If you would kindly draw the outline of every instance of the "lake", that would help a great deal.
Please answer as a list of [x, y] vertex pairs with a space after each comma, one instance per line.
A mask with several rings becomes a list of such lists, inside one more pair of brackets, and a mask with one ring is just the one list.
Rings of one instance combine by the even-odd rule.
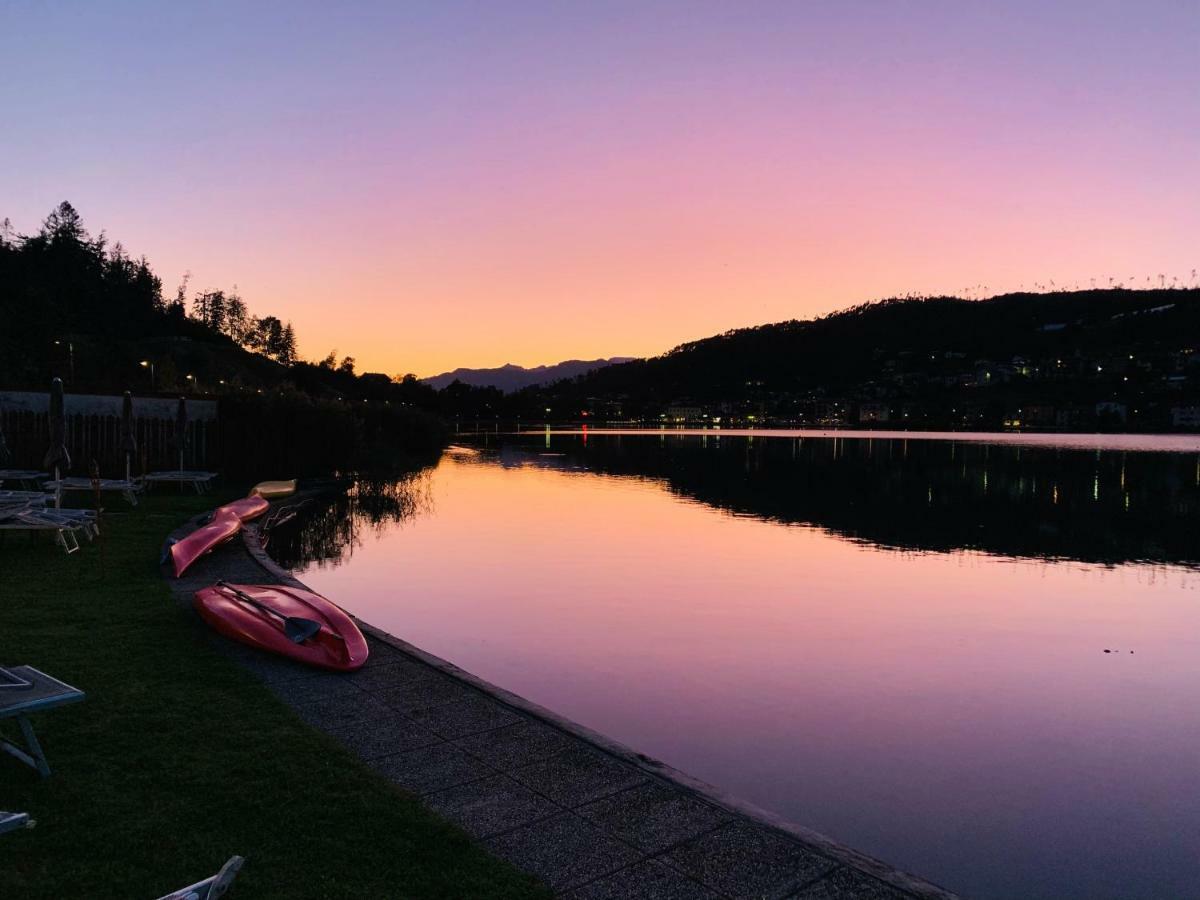
[[663, 433], [491, 435], [447, 451], [436, 466], [398, 480], [362, 481], [352, 495], [310, 513], [271, 540], [271, 552], [309, 584], [364, 619], [475, 674], [791, 820], [974, 898], [1148, 898], [1200, 896], [1200, 444], [1195, 437], [1075, 437]]

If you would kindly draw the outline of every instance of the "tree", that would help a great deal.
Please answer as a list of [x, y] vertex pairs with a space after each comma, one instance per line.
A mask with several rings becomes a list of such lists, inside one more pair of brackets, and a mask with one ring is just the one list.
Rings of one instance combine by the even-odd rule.
[[83, 226], [81, 217], [74, 207], [68, 202], [64, 201], [49, 214], [43, 223], [42, 234], [52, 242], [71, 241], [81, 244], [90, 242], [89, 235]]
[[225, 333], [226, 329], [227, 303], [226, 297], [223, 291], [217, 290], [198, 293], [193, 301], [193, 317], [201, 322], [214, 331], [220, 333]]
[[353, 376], [354, 374], [356, 362], [354, 358], [349, 356], [345, 356], [336, 370], [340, 373]]
[[277, 358], [282, 364], [290, 366], [296, 360], [296, 342], [294, 330], [290, 321], [283, 327], [280, 339]]
[[237, 293], [235, 284], [234, 290], [226, 297], [225, 314], [225, 330], [229, 337], [241, 346], [247, 342], [248, 330], [250, 323], [248, 309], [245, 303]]
[[318, 363], [318, 368], [325, 369], [331, 371], [335, 370], [337, 365], [336, 348], [331, 350], [327, 356]]
[[185, 315], [186, 309], [186, 299], [187, 287], [191, 277], [191, 272], [185, 272], [178, 286], [173, 300], [167, 306], [167, 312], [176, 317], [181, 318]]

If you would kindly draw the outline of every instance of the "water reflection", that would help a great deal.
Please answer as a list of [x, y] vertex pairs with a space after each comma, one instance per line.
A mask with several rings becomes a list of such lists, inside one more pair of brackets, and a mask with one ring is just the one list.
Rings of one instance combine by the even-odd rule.
[[661, 481], [675, 493], [733, 513], [781, 523], [815, 525], [856, 540], [898, 549], [943, 551], [971, 549], [1000, 555], [1061, 558], [1114, 564], [1135, 561], [1200, 564], [1200, 531], [1195, 527], [1200, 509], [1200, 454], [1071, 449], [896, 439], [733, 438], [676, 435], [657, 436], [556, 435], [553, 456], [523, 438], [485, 449], [504, 466], [531, 465]]
[[1200, 878], [1200, 780], [1200, 643], [1197, 455], [862, 438], [852, 440], [661, 435], [615, 436], [540, 434], [451, 451], [433, 468], [399, 479], [362, 480], [350, 497], [299, 522], [291, 546], [282, 535], [270, 548], [314, 587], [365, 619], [485, 678], [741, 797], [972, 896], [987, 898], [1189, 897]]
[[289, 569], [300, 569], [310, 565], [338, 565], [361, 545], [365, 534], [378, 534], [416, 515], [430, 513], [433, 509], [430, 476], [434, 468], [430, 465], [411, 472], [384, 475], [367, 473], [359, 474], [346, 492], [334, 495], [327, 502], [307, 504], [300, 509], [295, 517], [270, 531], [268, 546], [271, 557]]
[[[657, 481], [676, 494], [734, 514], [787, 524], [815, 525], [847, 538], [889, 548], [926, 551], [976, 550], [1007, 556], [1044, 557], [1113, 564], [1137, 561], [1200, 565], [1200, 454], [1091, 450], [896, 439], [761, 438], [664, 435], [656, 436], [555, 435], [549, 451], [543, 437], [489, 437], [475, 452], [451, 448], [455, 460], [513, 468], [527, 466]], [[362, 529], [378, 529], [431, 510], [430, 466], [398, 476], [361, 475], [346, 496], [301, 514], [296, 526], [273, 536], [272, 552], [285, 566], [335, 562], [358, 546]]]

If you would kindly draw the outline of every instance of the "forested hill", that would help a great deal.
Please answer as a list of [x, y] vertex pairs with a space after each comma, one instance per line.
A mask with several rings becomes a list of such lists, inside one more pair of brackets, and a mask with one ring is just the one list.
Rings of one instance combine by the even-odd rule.
[[621, 398], [635, 411], [680, 401], [708, 403], [758, 397], [920, 392], [932, 384], [965, 383], [980, 369], [994, 368], [998, 374], [1028, 379], [1107, 381], [1106, 373], [1129, 385], [1131, 367], [1140, 375], [1133, 380], [1143, 385], [1150, 366], [1155, 380], [1178, 368], [1195, 373], [1187, 365], [1200, 359], [1200, 289], [1190, 287], [1153, 290], [1114, 289], [1048, 293], [1014, 293], [976, 301], [952, 297], [884, 300], [807, 321], [791, 321], [737, 330], [679, 346], [663, 356], [607, 367], [556, 388], [560, 400], [572, 402], [584, 398]]
[[297, 393], [315, 398], [368, 400], [431, 407], [437, 402], [434, 392], [414, 379], [356, 372], [353, 358], [337, 359], [333, 353], [315, 364], [298, 360], [293, 326], [279, 316], [254, 314], [235, 290], [189, 291], [186, 275], [176, 290], [164, 295], [162, 282], [144, 258], [132, 257], [120, 243], [111, 243], [103, 232], [93, 237], [72, 205], [63, 202], [51, 212], [38, 231], [30, 235], [17, 234], [6, 219], [0, 223], [0, 389], [45, 389], [53, 375], [65, 378], [69, 391], [213, 394]]

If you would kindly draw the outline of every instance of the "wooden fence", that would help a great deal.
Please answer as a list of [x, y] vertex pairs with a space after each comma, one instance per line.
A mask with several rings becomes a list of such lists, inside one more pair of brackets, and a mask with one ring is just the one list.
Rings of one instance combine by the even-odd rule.
[[[98, 463], [103, 477], [123, 477], [125, 472], [125, 455], [121, 448], [121, 421], [118, 415], [68, 414], [66, 418], [66, 444], [72, 463], [70, 475], [88, 475], [92, 461]], [[0, 428], [11, 455], [7, 468], [40, 469], [49, 444], [49, 417], [47, 413], [26, 410], [0, 409]], [[133, 473], [139, 475], [149, 471], [179, 468], [179, 454], [174, 440], [175, 422], [169, 419], [135, 416], [134, 423], [137, 451], [131, 462]], [[219, 425], [216, 420], [192, 420], [187, 427], [189, 440], [184, 455], [184, 468], [204, 469], [221, 457]]]

